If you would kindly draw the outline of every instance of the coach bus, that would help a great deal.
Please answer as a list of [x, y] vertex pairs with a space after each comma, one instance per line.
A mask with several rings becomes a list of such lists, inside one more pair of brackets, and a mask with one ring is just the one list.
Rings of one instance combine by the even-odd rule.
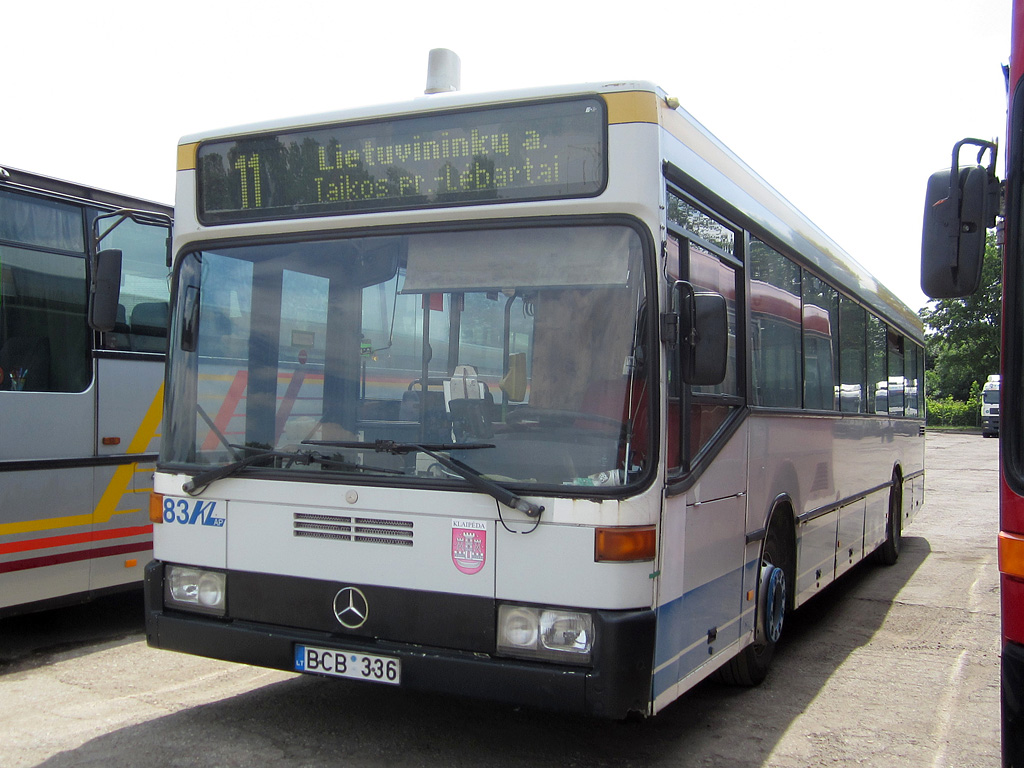
[[653, 715], [710, 674], [746, 686], [764, 679], [786, 616], [866, 557], [895, 562], [903, 529], [924, 502], [923, 425], [918, 404], [892, 398], [878, 413], [873, 382], [923, 380], [922, 324], [908, 309], [655, 85], [631, 81], [473, 96], [453, 91], [405, 103], [189, 136], [179, 143], [165, 428], [151, 505], [155, 560], [146, 568], [147, 638], [156, 647], [275, 668], [615, 718]]
[[[1002, 761], [1005, 768], [1024, 768], [1024, 405], [1017, 396], [1024, 384], [1024, 248], [1024, 38], [1024, 1], [1012, 0], [1010, 65], [1006, 71], [1009, 102], [1004, 182], [996, 177], [997, 144], [970, 138], [958, 142], [953, 148], [951, 168], [932, 175], [927, 186], [922, 247], [921, 289], [932, 298], [954, 298], [967, 296], [979, 289], [986, 233], [1002, 217], [1003, 296], [1002, 341], [998, 432], [1000, 440], [1000, 526], [998, 537], [1002, 631], [1001, 666], [1001, 709]], [[964, 148], [978, 152], [976, 161], [964, 160]]]
[[[0, 520], [0, 617], [42, 609], [141, 585], [145, 564], [151, 559], [152, 532], [147, 506], [159, 441], [169, 292], [167, 259], [171, 217], [170, 207], [4, 167], [0, 172]], [[91, 268], [98, 246], [120, 256], [120, 302], [112, 305], [106, 329], [98, 332], [89, 325]]]

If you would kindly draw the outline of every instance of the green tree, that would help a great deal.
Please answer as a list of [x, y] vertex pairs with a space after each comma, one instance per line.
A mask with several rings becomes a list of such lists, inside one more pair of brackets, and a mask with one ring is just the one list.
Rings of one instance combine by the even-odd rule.
[[931, 373], [926, 380], [933, 388], [929, 395], [936, 398], [951, 397], [964, 402], [970, 397], [972, 384], [985, 381], [990, 374], [999, 372], [1002, 283], [1002, 265], [1000, 249], [994, 233], [988, 233], [979, 290], [967, 298], [934, 300], [919, 313], [927, 329], [926, 348]]

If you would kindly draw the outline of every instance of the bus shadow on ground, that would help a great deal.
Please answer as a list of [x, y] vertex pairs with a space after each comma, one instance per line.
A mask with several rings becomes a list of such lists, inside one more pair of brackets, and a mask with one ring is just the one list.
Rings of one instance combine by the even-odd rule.
[[99, 650], [98, 645], [138, 636], [144, 632], [143, 592], [141, 586], [126, 591], [97, 598], [88, 602], [0, 619], [0, 675], [36, 668], [51, 662], [54, 654], [72, 653], [79, 651], [83, 655]]
[[[775, 746], [852, 652], [868, 644], [883, 625], [897, 595], [932, 551], [926, 539], [907, 537], [899, 563], [887, 568], [864, 562], [787, 620], [785, 642], [779, 647], [769, 679], [754, 689], [731, 688], [707, 680], [653, 718], [642, 722], [610, 722], [309, 676], [300, 677], [112, 732], [41, 763], [47, 768], [88, 765], [235, 766], [270, 765], [283, 767], [345, 765], [504, 766], [762, 766], [768, 761]], [[865, 689], [865, 701], [875, 694]]]

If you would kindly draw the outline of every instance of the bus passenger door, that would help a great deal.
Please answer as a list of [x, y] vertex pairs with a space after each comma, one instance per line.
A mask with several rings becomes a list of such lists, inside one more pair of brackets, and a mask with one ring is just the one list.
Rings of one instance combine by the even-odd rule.
[[740, 639], [742, 615], [747, 608], [744, 600], [747, 438], [745, 425], [741, 425], [716, 455], [715, 460], [689, 492], [667, 498], [663, 519], [654, 698], [667, 694], [664, 704], [676, 697], [671, 688], [734, 644]]
[[151, 490], [161, 422], [164, 366], [167, 345], [169, 296], [166, 260], [167, 228], [125, 220], [104, 238], [102, 247], [122, 250], [122, 268], [117, 317], [114, 330], [99, 334], [100, 345], [96, 353], [96, 455], [101, 458], [96, 468], [93, 516], [97, 548], [91, 561], [90, 588], [101, 589], [140, 580], [152, 549], [152, 526], [148, 517], [148, 495]]
[[[678, 370], [670, 370], [666, 409], [669, 494], [666, 499], [662, 530], [654, 691], [656, 711], [688, 686], [681, 681], [708, 664], [718, 667], [717, 655], [739, 642], [744, 605], [744, 594], [747, 470], [747, 432], [745, 422], [739, 421], [744, 400], [737, 354], [738, 281], [741, 274], [728, 255], [670, 235], [668, 242], [668, 264], [686, 264], [687, 276], [697, 290], [713, 291], [725, 297], [728, 308], [729, 337], [728, 364], [724, 382], [714, 386], [687, 386], [680, 383]], [[672, 494], [671, 486], [674, 478], [692, 483], [684, 493]]]

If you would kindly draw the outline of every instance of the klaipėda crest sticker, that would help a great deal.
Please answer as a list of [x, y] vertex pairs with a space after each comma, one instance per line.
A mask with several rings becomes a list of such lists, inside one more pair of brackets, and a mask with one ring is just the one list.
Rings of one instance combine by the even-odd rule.
[[483, 569], [486, 560], [487, 538], [487, 522], [476, 520], [452, 519], [452, 547], [451, 551], [453, 563], [460, 572], [471, 575], [477, 573]]

